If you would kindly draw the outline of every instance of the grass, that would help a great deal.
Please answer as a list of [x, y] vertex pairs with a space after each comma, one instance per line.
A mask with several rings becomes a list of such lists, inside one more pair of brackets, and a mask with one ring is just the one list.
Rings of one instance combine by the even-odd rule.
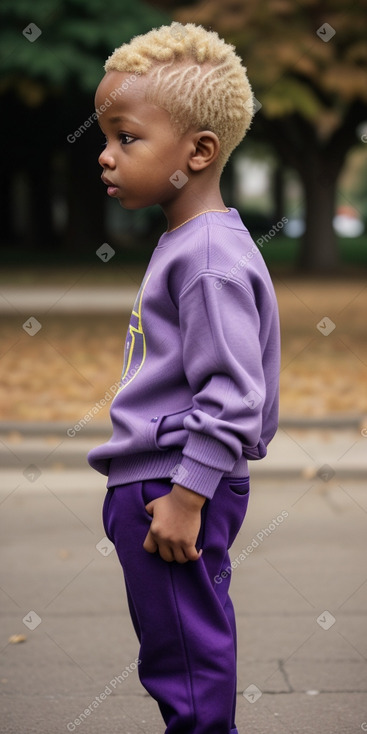
[[[69, 274], [71, 280], [76, 281], [80, 278], [80, 285], [103, 284], [133, 282], [140, 281], [154, 247], [154, 243], [151, 249], [135, 253], [129, 249], [116, 249], [116, 254], [108, 263], [103, 263], [96, 256], [94, 250], [87, 253], [75, 253], [70, 264], [71, 254], [65, 256], [62, 252], [52, 251], [46, 254], [41, 252], [32, 255], [15, 249], [15, 254], [3, 257], [3, 263], [0, 275], [0, 284], [25, 285], [51, 285], [65, 282], [65, 278]], [[278, 233], [260, 249], [262, 254], [272, 273], [276, 274], [277, 270], [297, 275], [297, 264], [300, 247], [300, 239], [291, 239]], [[340, 274], [347, 267], [348, 275], [353, 275], [353, 271], [360, 272], [360, 268], [367, 268], [367, 235], [356, 238], [337, 238], [341, 263]], [[255, 241], [265, 233], [252, 230], [252, 236]]]
[[[296, 265], [298, 259], [300, 248], [300, 239], [291, 239], [283, 235], [278, 235], [263, 246], [262, 251], [263, 256], [268, 265], [287, 264], [292, 266]], [[337, 238], [338, 247], [340, 255], [341, 264], [345, 263], [350, 265], [367, 267], [367, 235], [355, 238]], [[262, 235], [253, 234], [254, 241]]]

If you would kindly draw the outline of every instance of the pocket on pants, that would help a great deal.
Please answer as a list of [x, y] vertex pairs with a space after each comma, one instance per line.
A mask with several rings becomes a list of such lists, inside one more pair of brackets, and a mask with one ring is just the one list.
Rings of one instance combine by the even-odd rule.
[[247, 512], [250, 490], [250, 480], [248, 476], [244, 478], [227, 478], [226, 494], [228, 505], [229, 528], [228, 547], [229, 549], [234, 541], [241, 527]]
[[161, 497], [171, 492], [173, 485], [170, 478], [161, 478], [159, 479], [153, 479], [143, 480], [141, 483], [141, 495], [145, 512], [150, 518], [152, 517], [148, 514], [144, 507], [152, 501]]
[[239, 478], [228, 479], [228, 485], [231, 492], [240, 496], [245, 496], [249, 494], [249, 490], [250, 486], [249, 477]]
[[107, 489], [107, 492], [104, 501], [102, 511], [102, 516], [103, 526], [106, 533], [106, 537], [112, 542], [114, 542], [110, 534], [109, 527], [109, 510], [110, 504], [114, 490], [114, 488]]

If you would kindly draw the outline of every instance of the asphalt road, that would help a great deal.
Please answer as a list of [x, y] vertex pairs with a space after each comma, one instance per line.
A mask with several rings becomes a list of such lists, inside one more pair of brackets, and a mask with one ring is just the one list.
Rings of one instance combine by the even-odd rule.
[[[90, 470], [45, 470], [38, 478], [27, 477], [14, 468], [3, 472], [1, 479], [0, 510], [2, 554], [1, 591], [1, 697], [0, 734], [65, 734], [68, 730], [91, 734], [163, 734], [164, 728], [157, 707], [140, 685], [134, 662], [139, 652], [127, 609], [121, 572], [114, 549], [106, 544], [100, 514], [104, 493], [103, 479]], [[248, 515], [232, 550], [232, 595], [237, 611], [239, 642], [237, 726], [240, 734], [354, 734], [367, 730], [367, 571], [366, 560], [367, 496], [364, 482], [352, 477], [308, 478], [277, 477], [276, 481], [254, 474]], [[11, 635], [25, 635], [24, 642], [8, 642]], [[88, 709], [83, 721], [78, 717]]]

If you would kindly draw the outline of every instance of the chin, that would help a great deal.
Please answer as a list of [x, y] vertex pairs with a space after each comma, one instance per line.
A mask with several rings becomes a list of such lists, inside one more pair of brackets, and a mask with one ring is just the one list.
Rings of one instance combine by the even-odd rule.
[[130, 202], [119, 198], [119, 203], [121, 207], [127, 210], [133, 211], [137, 210], [142, 209], [148, 206], [152, 206], [149, 202], [148, 204], [139, 202]]

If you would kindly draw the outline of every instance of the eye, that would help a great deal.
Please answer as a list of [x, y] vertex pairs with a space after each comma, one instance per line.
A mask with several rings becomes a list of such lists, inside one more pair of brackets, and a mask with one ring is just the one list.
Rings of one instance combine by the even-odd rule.
[[136, 139], [132, 136], [124, 133], [119, 133], [119, 138], [122, 145], [127, 145], [132, 143]]

